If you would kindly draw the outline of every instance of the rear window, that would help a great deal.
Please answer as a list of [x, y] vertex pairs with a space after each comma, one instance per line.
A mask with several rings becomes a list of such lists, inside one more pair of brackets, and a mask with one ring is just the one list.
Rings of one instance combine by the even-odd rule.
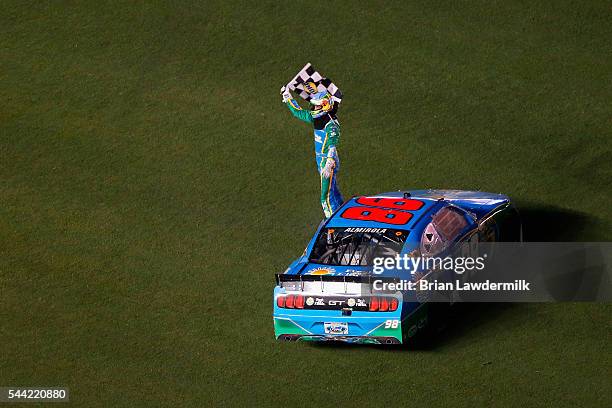
[[351, 227], [349, 228], [327, 228], [322, 230], [317, 238], [309, 259], [312, 262], [321, 264], [341, 266], [346, 265], [372, 266], [374, 257], [393, 257], [400, 253], [409, 231], [381, 228], [365, 228]]

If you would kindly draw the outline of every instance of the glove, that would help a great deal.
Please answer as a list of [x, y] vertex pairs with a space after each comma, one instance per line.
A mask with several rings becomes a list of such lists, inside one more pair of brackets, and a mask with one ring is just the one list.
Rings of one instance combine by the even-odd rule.
[[284, 104], [285, 103], [291, 99], [292, 99], [292, 95], [291, 94], [288, 86], [286, 85], [287, 86], [283, 86], [280, 91], [280, 92], [282, 96]]
[[321, 172], [322, 176], [327, 179], [331, 177], [332, 171], [336, 165], [335, 160], [332, 158], [328, 157], [325, 165]]

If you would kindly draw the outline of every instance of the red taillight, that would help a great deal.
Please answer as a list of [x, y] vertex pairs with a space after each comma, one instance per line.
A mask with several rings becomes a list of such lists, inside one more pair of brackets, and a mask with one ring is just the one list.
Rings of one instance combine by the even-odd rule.
[[392, 311], [397, 311], [399, 304], [398, 298], [393, 297], [371, 296], [369, 306], [369, 311], [373, 312], [376, 311], [383, 312]]
[[383, 312], [387, 311], [389, 307], [389, 303], [386, 297], [382, 297], [380, 302], [379, 311]]
[[[386, 311], [392, 312], [397, 310], [399, 306], [399, 301], [397, 298], [393, 297], [371, 296], [370, 298], [368, 310], [371, 312], [388, 312]], [[302, 294], [296, 295], [291, 294], [287, 295], [282, 295], [277, 297], [276, 301], [279, 308], [291, 308], [304, 309], [305, 305], [305, 298]]]
[[299, 309], [303, 309], [304, 307], [304, 296], [302, 295], [297, 295], [295, 299], [295, 307]]
[[277, 306], [283, 308], [295, 308], [304, 309], [305, 299], [303, 295], [294, 295], [290, 294], [285, 296], [277, 296]]
[[379, 306], [379, 302], [377, 297], [374, 296], [370, 298], [369, 311], [377, 311]]
[[295, 295], [287, 295], [286, 298], [286, 307], [289, 308], [294, 308]]

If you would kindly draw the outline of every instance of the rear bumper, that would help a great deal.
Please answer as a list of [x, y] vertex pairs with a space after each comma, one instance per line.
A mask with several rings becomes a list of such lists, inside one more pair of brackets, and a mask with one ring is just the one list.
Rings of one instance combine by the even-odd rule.
[[326, 342], [338, 342], [360, 344], [385, 344], [390, 345], [397, 344], [401, 344], [401, 341], [395, 337], [367, 336], [336, 336], [291, 334], [286, 334], [278, 336], [277, 340], [284, 341], [303, 341]]
[[[366, 317], [367, 312], [351, 316], [342, 316], [339, 311], [328, 311], [324, 314], [319, 311], [304, 311], [299, 314], [274, 314], [274, 321], [275, 336], [277, 340], [286, 341], [336, 341], [352, 343], [387, 344], [402, 344], [402, 326], [400, 318], [402, 312], [392, 313], [373, 313]], [[345, 332], [336, 334], [328, 333], [325, 328], [330, 325], [341, 325], [347, 328]]]

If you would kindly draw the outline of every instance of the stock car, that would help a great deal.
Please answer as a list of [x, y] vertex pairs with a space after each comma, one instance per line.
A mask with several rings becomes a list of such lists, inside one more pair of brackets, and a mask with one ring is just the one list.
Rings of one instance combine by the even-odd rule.
[[390, 284], [381, 290], [381, 282], [399, 282], [403, 279], [413, 280], [428, 272], [423, 270], [419, 274], [390, 270], [374, 273], [375, 259], [407, 255], [425, 257], [448, 252], [459, 245], [467, 243], [499, 241], [518, 241], [522, 239], [519, 213], [506, 195], [472, 191], [446, 190], [407, 190], [368, 196], [356, 196], [347, 201], [329, 218], [322, 221], [301, 257], [292, 262], [283, 274], [276, 274], [276, 285], [274, 289], [273, 317], [276, 340], [285, 341], [336, 341], [373, 344], [404, 344], [427, 327], [432, 302], [418, 296], [418, 292]]

